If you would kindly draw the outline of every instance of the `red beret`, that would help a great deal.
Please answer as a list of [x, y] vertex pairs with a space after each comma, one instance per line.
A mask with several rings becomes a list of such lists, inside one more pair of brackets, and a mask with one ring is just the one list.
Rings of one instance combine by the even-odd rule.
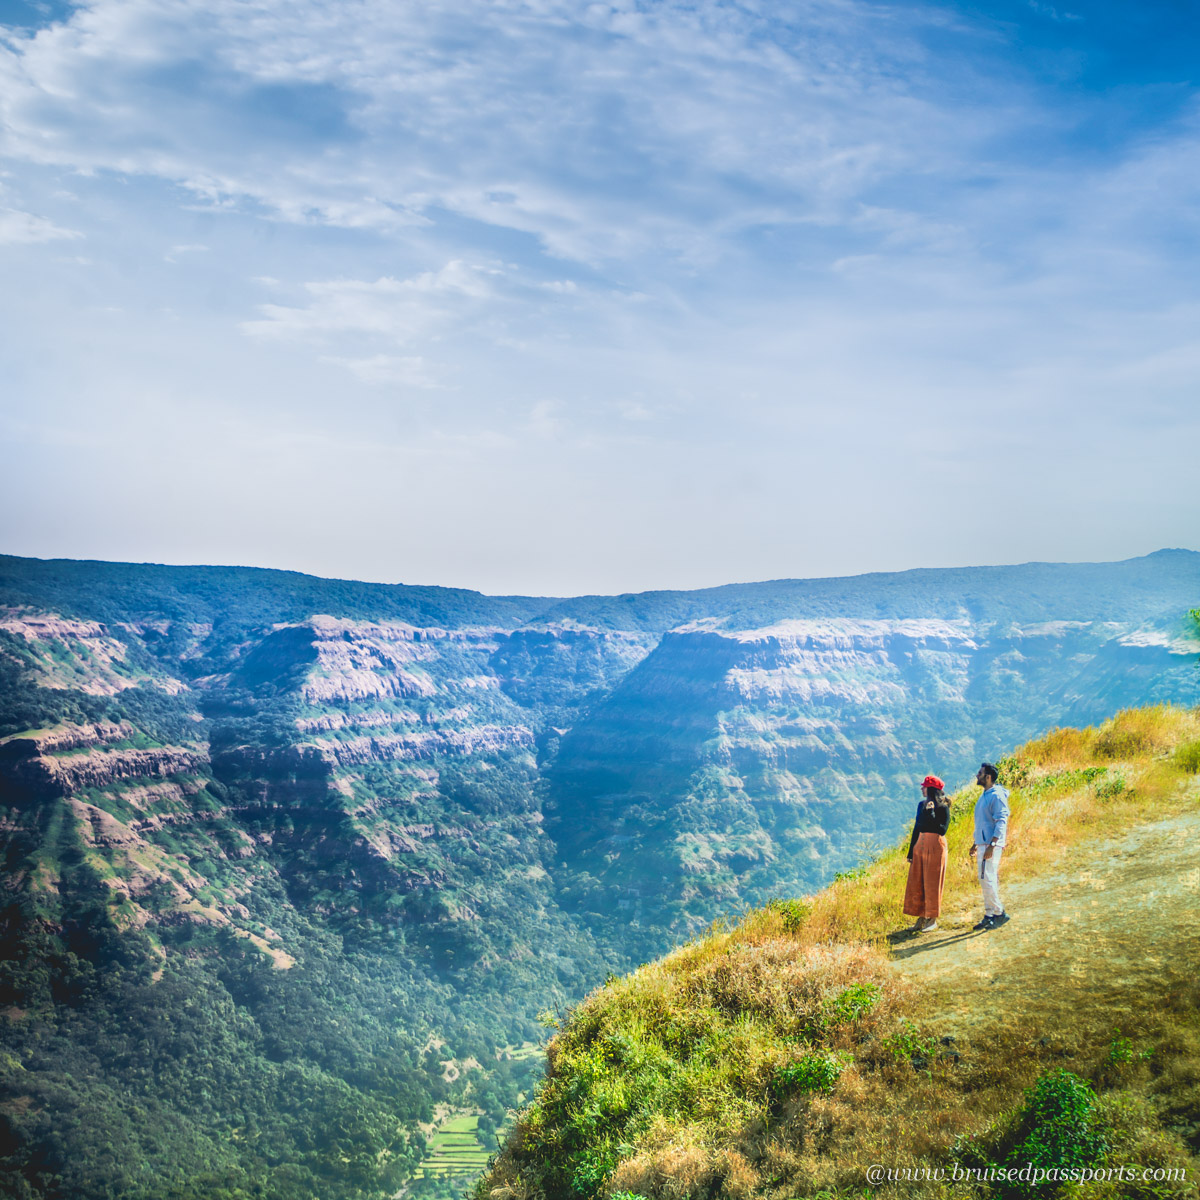
[[922, 784], [922, 788], [932, 788], [944, 789], [944, 783], [940, 778], [934, 775], [927, 775]]

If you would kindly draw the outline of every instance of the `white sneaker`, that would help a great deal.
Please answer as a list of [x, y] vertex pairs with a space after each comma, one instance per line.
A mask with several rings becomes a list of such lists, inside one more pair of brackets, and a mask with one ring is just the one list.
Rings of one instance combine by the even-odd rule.
[[934, 919], [928, 924], [924, 926], [922, 932], [929, 932], [937, 929], [938, 925], [936, 919]]

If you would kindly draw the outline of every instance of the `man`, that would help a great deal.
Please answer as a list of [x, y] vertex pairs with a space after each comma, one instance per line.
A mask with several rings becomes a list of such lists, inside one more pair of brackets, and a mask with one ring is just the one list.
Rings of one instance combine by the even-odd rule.
[[974, 840], [969, 853], [977, 859], [978, 874], [983, 896], [984, 918], [972, 928], [976, 931], [987, 931], [1000, 927], [1010, 919], [1001, 902], [998, 889], [998, 873], [1002, 851], [1005, 844], [1009, 811], [1007, 790], [998, 784], [998, 772], [992, 764], [984, 762], [977, 773], [976, 782], [984, 789], [976, 803], [974, 811]]

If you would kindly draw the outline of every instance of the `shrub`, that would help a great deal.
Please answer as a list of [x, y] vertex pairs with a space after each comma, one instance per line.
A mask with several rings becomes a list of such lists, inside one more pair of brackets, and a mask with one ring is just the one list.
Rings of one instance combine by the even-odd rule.
[[788, 933], [796, 933], [802, 929], [811, 911], [811, 906], [795, 899], [776, 898], [769, 901], [766, 907], [772, 911], [778, 913], [782, 919], [784, 931]]
[[1109, 1148], [1105, 1127], [1099, 1118], [1097, 1097], [1088, 1083], [1070, 1071], [1062, 1068], [1044, 1075], [1025, 1093], [1026, 1098], [1017, 1129], [1017, 1139], [1008, 1156], [1008, 1163], [1013, 1166], [1031, 1165], [1036, 1168], [1077, 1168], [1094, 1167], [1102, 1161]]
[[1109, 1055], [1109, 1062], [1115, 1066], [1132, 1062], [1134, 1058], [1134, 1052], [1132, 1040], [1127, 1037], [1122, 1037], [1119, 1029], [1110, 1044]]
[[592, 1148], [586, 1149], [574, 1157], [574, 1169], [571, 1179], [572, 1188], [579, 1195], [586, 1196], [594, 1194], [603, 1184], [612, 1173], [621, 1157], [620, 1149], [605, 1141]]
[[800, 1092], [814, 1092], [829, 1093], [833, 1091], [842, 1073], [851, 1060], [848, 1054], [814, 1050], [797, 1060], [778, 1068], [772, 1086], [777, 1096]]
[[1019, 788], [1026, 784], [1030, 779], [1036, 764], [1030, 759], [1020, 757], [1017, 753], [1000, 758], [995, 764], [999, 773], [999, 780], [1008, 788]]
[[851, 985], [825, 1001], [825, 1018], [828, 1023], [835, 1024], [858, 1020], [870, 1013], [878, 1001], [882, 992], [880, 985], [868, 983]]
[[[1099, 1166], [1110, 1152], [1111, 1127], [1090, 1084], [1069, 1071], [1061, 1069], [1042, 1075], [1033, 1086], [1025, 1090], [1023, 1106], [1002, 1118], [988, 1133], [957, 1142], [954, 1151], [955, 1160], [970, 1172], [993, 1178], [998, 1170], [1009, 1173], [996, 1190], [1001, 1197], [1020, 1197], [1054, 1194], [1060, 1190], [1052, 1183], [1035, 1183], [1030, 1177], [1037, 1171], [1055, 1171], [1060, 1180], [1066, 1173]], [[1016, 1176], [1027, 1170], [1024, 1181]]]
[[935, 1038], [922, 1036], [910, 1022], [905, 1021], [900, 1030], [884, 1039], [882, 1044], [896, 1059], [931, 1059], [936, 1052], [937, 1042]]
[[1035, 779], [1026, 785], [1025, 792], [1028, 797], [1043, 797], [1053, 793], [1067, 792], [1103, 779], [1107, 775], [1109, 768], [1100, 766], [1078, 768], [1070, 768], [1049, 773]]
[[1123, 774], [1114, 774], [1110, 776], [1098, 778], [1093, 783], [1094, 794], [1100, 799], [1111, 799], [1127, 791], [1128, 785]]

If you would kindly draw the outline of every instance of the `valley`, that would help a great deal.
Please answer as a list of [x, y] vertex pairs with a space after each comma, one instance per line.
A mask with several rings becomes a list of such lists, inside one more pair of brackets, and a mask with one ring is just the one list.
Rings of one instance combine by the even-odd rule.
[[0, 558], [0, 822], [4, 851], [0, 1177], [15, 1196], [233, 1196], [376, 1197], [405, 1186], [435, 1197], [457, 1186], [421, 1130], [439, 1111], [468, 1114], [483, 1147], [533, 1088], [541, 1060], [501, 1051], [544, 1041], [539, 1012], [561, 1013], [596, 985], [753, 903], [814, 891], [897, 834], [927, 769], [962, 782], [978, 762], [1057, 724], [1094, 724], [1130, 703], [1200, 703], [1196, 640], [1184, 616], [1200, 595], [1200, 553], [1165, 551], [1126, 563], [1005, 567], [730, 586], [701, 592], [548, 599], [336, 581], [252, 569], [160, 567]]

